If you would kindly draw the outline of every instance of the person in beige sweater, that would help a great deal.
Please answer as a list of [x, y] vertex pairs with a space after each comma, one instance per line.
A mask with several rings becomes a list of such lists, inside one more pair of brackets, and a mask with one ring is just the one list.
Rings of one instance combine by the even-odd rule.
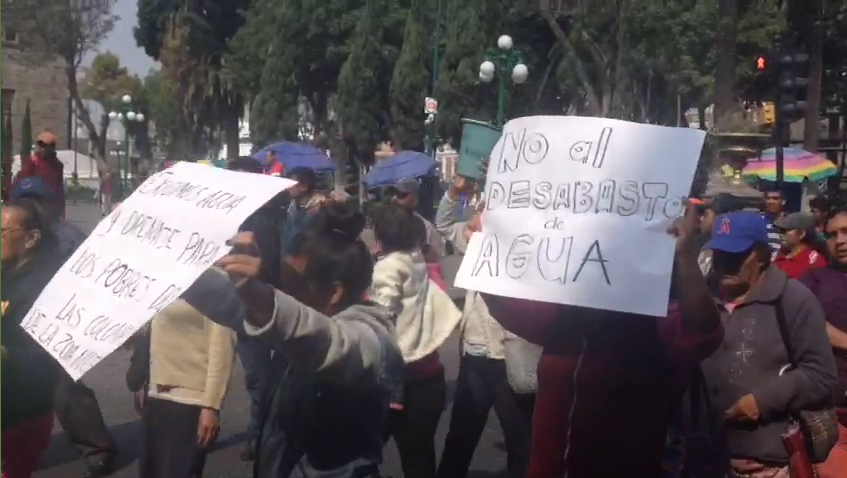
[[139, 477], [144, 478], [201, 478], [207, 449], [217, 436], [219, 428], [219, 413], [230, 382], [235, 355], [236, 334], [233, 330], [213, 322], [183, 300], [178, 300], [154, 316], [150, 329], [150, 373], [147, 398], [142, 411], [142, 448], [139, 460]]

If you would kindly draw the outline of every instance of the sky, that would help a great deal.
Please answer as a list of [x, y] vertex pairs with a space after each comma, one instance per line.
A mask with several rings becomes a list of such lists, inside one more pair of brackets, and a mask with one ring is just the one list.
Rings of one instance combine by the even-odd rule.
[[[127, 67], [131, 73], [144, 77], [151, 68], [157, 67], [156, 62], [146, 55], [143, 49], [138, 47], [133, 35], [133, 29], [137, 23], [137, 0], [117, 0], [113, 10], [115, 15], [120, 17], [114, 29], [99, 48], [99, 52], [109, 51], [119, 57], [123, 66]], [[85, 63], [89, 65], [96, 52], [89, 55]]]

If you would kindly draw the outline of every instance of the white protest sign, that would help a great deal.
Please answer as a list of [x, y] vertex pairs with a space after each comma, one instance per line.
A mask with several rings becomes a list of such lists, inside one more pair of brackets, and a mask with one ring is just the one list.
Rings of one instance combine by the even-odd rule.
[[674, 240], [665, 230], [683, 211], [706, 133], [697, 129], [654, 126], [607, 119], [566, 116], [538, 116], [517, 119], [505, 124], [504, 133], [492, 151], [486, 185], [486, 203], [482, 218], [482, 232], [474, 234], [456, 278], [456, 286], [503, 296], [657, 316], [666, 314], [673, 258]]
[[90, 236], [53, 277], [22, 322], [22, 327], [63, 366], [73, 379], [77, 379], [121, 345], [156, 313], [174, 301], [206, 269], [230, 250], [225, 242], [233, 236], [246, 218], [278, 193], [295, 183], [287, 179], [239, 172], [182, 162], [151, 177], [96, 227]]

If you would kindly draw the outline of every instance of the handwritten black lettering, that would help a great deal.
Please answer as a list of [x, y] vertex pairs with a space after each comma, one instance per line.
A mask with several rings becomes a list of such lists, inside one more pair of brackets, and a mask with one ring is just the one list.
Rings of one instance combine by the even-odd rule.
[[497, 235], [492, 235], [484, 238], [481, 247], [482, 251], [476, 261], [471, 273], [472, 276], [478, 276], [483, 267], [487, 267], [489, 276], [494, 277], [499, 276], [499, 245]]
[[36, 339], [45, 349], [49, 348], [52, 343], [57, 335], [59, 328], [57, 324], [52, 323], [47, 325], [47, 326], [41, 333], [37, 335]]
[[562, 208], [569, 209], [572, 203], [571, 197], [572, 195], [572, 188], [570, 183], [566, 183], [557, 185], [556, 195], [553, 206], [553, 210], [557, 210]]
[[553, 230], [563, 230], [565, 227], [565, 223], [560, 217], [556, 217], [544, 223], [544, 229]]
[[[574, 282], [578, 281], [579, 276], [587, 262], [593, 262], [600, 265], [606, 284], [611, 286], [611, 283], [606, 265], [608, 260], [604, 259], [600, 247], [599, 240], [595, 240], [583, 258], [579, 268], [574, 276], [573, 281]], [[597, 256], [591, 256], [593, 251]]]
[[174, 302], [179, 297], [182, 292], [182, 288], [176, 286], [171, 284], [157, 297], [153, 301], [148, 308], [157, 312], [159, 312], [167, 306]]
[[246, 197], [245, 195], [238, 195], [223, 191], [217, 191], [199, 200], [196, 204], [199, 207], [206, 209], [214, 209], [223, 211], [227, 214], [231, 212], [241, 204]]
[[157, 279], [145, 274], [125, 263], [118, 257], [110, 263], [98, 276], [94, 282], [99, 285], [110, 290], [113, 296], [120, 298], [132, 298], [139, 302], [144, 299], [146, 294]]
[[87, 248], [86, 248], [73, 255], [73, 262], [68, 269], [70, 273], [84, 279], [91, 277], [94, 273], [97, 266], [98, 256], [94, 252]]
[[591, 194], [594, 188], [594, 184], [589, 181], [578, 181], [575, 186], [575, 191], [573, 213], [578, 214], [585, 213], [592, 209], [595, 200]]
[[549, 142], [543, 134], [536, 132], [529, 132], [525, 129], [517, 133], [510, 132], [506, 133], [498, 144], [501, 145], [497, 162], [497, 172], [517, 171], [521, 161], [531, 165], [536, 165], [541, 163], [546, 157], [549, 151]]
[[602, 212], [611, 213], [613, 209], [616, 189], [616, 184], [615, 180], [608, 179], [601, 182], [599, 186], [598, 197], [596, 203], [595, 212], [598, 213]]
[[21, 326], [24, 330], [33, 335], [37, 333], [38, 325], [43, 322], [47, 315], [39, 309], [35, 307], [32, 307], [22, 321]]
[[669, 190], [669, 185], [665, 183], [644, 183], [642, 187], [643, 194], [647, 201], [647, 209], [645, 217], [645, 221], [651, 221], [654, 217], [656, 209], [658, 204], [658, 200], [666, 198]]
[[549, 208], [553, 200], [553, 184], [545, 181], [536, 184], [534, 189], [535, 193], [532, 199], [532, 207], [539, 209], [545, 209]]
[[88, 370], [101, 361], [103, 357], [92, 350], [84, 349], [66, 365], [70, 368], [74, 370], [84, 371]]
[[121, 230], [121, 235], [134, 237], [141, 240], [142, 244], [149, 245], [156, 249], [171, 249], [171, 243], [175, 236], [181, 231], [167, 224], [163, 220], [153, 216], [133, 211]]
[[[551, 243], [554, 241], [549, 238], [544, 238], [540, 241], [538, 267], [541, 276], [546, 280], [550, 282], [558, 282], [561, 284], [566, 284], [568, 279], [568, 274], [570, 262], [570, 258], [574, 239], [573, 237], [565, 237], [558, 240], [560, 246], [558, 251], [555, 255], [551, 256]], [[544, 253], [540, 253], [543, 249]]]
[[570, 235], [563, 237], [558, 232], [557, 235], [536, 237], [531, 234], [522, 234], [514, 238], [505, 253], [501, 257], [500, 240], [497, 233], [484, 237], [480, 254], [476, 259], [470, 274], [475, 277], [485, 274], [489, 277], [500, 277], [501, 258], [507, 277], [517, 280], [529, 274], [538, 276], [549, 282], [557, 282], [564, 285], [570, 282], [576, 282], [581, 276], [588, 262], [598, 264], [607, 284], [612, 285], [608, 268], [609, 260], [604, 257], [598, 240], [593, 241], [582, 256], [579, 266], [573, 276], [569, 276], [571, 269], [571, 263], [574, 251], [575, 237]]
[[506, 274], [513, 279], [519, 279], [526, 273], [529, 268], [530, 263], [530, 259], [532, 255], [531, 249], [533, 245], [533, 237], [527, 234], [521, 234], [513, 242], [507, 254], [506, 263]]
[[619, 198], [626, 204], [619, 204], [616, 210], [617, 214], [624, 217], [634, 215], [640, 207], [639, 184], [634, 181], [626, 181], [619, 190]]
[[64, 332], [61, 337], [50, 350], [62, 361], [69, 361], [76, 354], [80, 347], [74, 340], [72, 335]]
[[113, 228], [122, 214], [122, 209], [119, 207], [113, 211], [112, 211], [105, 222], [105, 230], [102, 230], [98, 224], [97, 236], [103, 236], [109, 233]]
[[511, 183], [507, 203], [507, 208], [514, 209], [528, 208], [530, 205], [530, 189], [531, 183], [527, 179], [522, 181], [516, 181]]
[[212, 262], [218, 258], [218, 254], [220, 250], [220, 245], [208, 239], [204, 238], [197, 233], [192, 233], [187, 243], [177, 259], [179, 261], [186, 265], [197, 266], [205, 268], [212, 264]]
[[572, 160], [586, 164], [590, 161], [593, 168], [599, 169], [603, 166], [609, 143], [612, 132], [611, 127], [606, 127], [601, 130], [599, 138], [595, 141], [579, 141], [573, 144], [569, 151], [569, 155]]
[[136, 328], [130, 325], [103, 315], [100, 315], [92, 320], [84, 329], [83, 334], [93, 340], [99, 342], [122, 343], [134, 333]]
[[62, 307], [55, 317], [57, 321], [65, 323], [72, 329], [78, 328], [82, 320], [85, 308], [79, 306], [76, 301], [76, 294], [73, 294]]
[[677, 198], [673, 198], [668, 201], [664, 204], [663, 213], [664, 216], [669, 219], [673, 219], [679, 217], [684, 214], [687, 197], [679, 197]]
[[170, 197], [186, 201], [195, 201], [208, 191], [208, 187], [186, 181], [176, 181], [172, 178], [173, 172], [169, 171], [164, 171], [146, 180], [135, 192], [144, 195]]

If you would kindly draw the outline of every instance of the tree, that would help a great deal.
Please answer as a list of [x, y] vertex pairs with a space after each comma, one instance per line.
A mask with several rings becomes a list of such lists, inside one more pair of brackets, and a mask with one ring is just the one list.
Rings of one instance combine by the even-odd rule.
[[20, 157], [21, 161], [25, 161], [32, 154], [33, 136], [31, 118], [30, 100], [27, 99], [24, 115], [21, 128], [21, 138]]
[[97, 47], [113, 28], [117, 17], [111, 13], [114, 0], [105, 0], [93, 2], [73, 2], [69, 0], [3, 0], [3, 16], [10, 15], [17, 21], [33, 26], [31, 30], [35, 33], [32, 48], [42, 54], [35, 57], [36, 61], [51, 61], [57, 57], [63, 62], [71, 100], [79, 119], [88, 131], [90, 140], [95, 146], [94, 157], [98, 165], [98, 172], [101, 177], [109, 175], [109, 167], [106, 161], [105, 142], [82, 100], [78, 82], [78, 70], [83, 58]]
[[153, 138], [154, 143], [164, 151], [168, 157], [181, 157], [187, 153], [189, 134], [184, 115], [182, 114], [180, 101], [176, 95], [176, 89], [159, 70], [151, 70], [143, 81], [143, 97], [148, 105], [150, 120], [155, 123], [155, 134]]
[[423, 103], [426, 96], [431, 73], [428, 66], [430, 54], [427, 48], [424, 34], [427, 15], [426, 2], [422, 0], [412, 0], [408, 11], [402, 48], [395, 66], [390, 86], [390, 105], [395, 140], [402, 149], [423, 150], [423, 138], [425, 134], [425, 127], [423, 121]]
[[200, 139], [222, 133], [227, 145], [228, 154], [232, 157], [237, 156], [239, 148], [239, 122], [244, 110], [244, 97], [236, 88], [226, 72], [225, 59], [229, 52], [229, 42], [244, 23], [244, 12], [250, 5], [250, 0], [235, 0], [224, 2], [212, 0], [145, 0], [138, 10], [138, 28], [135, 33], [136, 39], [147, 52], [162, 63], [163, 72], [176, 89], [193, 134], [192, 146], [195, 150], [200, 147]]

